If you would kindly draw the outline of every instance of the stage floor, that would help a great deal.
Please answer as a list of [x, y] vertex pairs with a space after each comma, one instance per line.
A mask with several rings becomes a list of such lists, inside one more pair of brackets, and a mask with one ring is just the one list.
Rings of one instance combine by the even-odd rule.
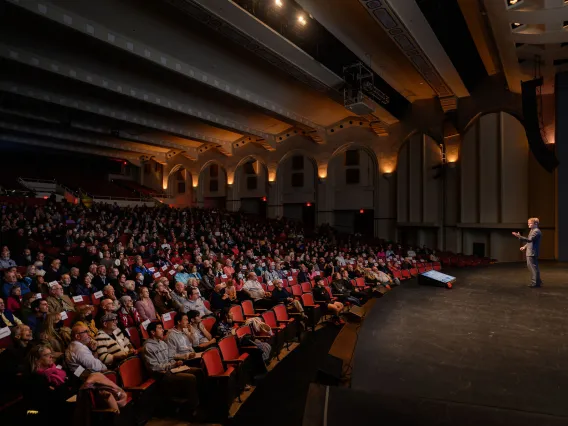
[[539, 289], [528, 288], [530, 277], [524, 263], [501, 264], [469, 269], [449, 269], [442, 271], [458, 278], [454, 289], [419, 286], [415, 279], [404, 283], [377, 302], [366, 318], [360, 331], [353, 364], [352, 388], [372, 392], [402, 397], [434, 399], [483, 406], [496, 407], [568, 417], [568, 265], [542, 262], [541, 271], [544, 286]]

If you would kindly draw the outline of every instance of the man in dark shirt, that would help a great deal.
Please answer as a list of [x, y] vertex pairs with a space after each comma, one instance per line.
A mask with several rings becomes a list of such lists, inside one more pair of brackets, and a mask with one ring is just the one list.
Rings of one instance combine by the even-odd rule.
[[214, 289], [211, 295], [211, 308], [213, 311], [220, 310], [227, 308], [231, 305], [231, 301], [228, 295], [225, 294], [225, 284], [217, 284]]
[[273, 284], [275, 287], [271, 294], [271, 298], [278, 303], [283, 304], [297, 312], [301, 313], [303, 318], [307, 319], [302, 305], [299, 301], [294, 299], [292, 295], [287, 289], [283, 287], [283, 281], [279, 279], [274, 279]]
[[360, 305], [365, 302], [363, 300], [367, 298], [357, 290], [359, 289], [351, 289], [351, 284], [347, 281], [342, 278], [340, 273], [334, 273], [334, 279], [331, 284], [332, 292], [335, 295], [339, 295], [338, 297], [342, 302], [347, 301], [357, 306], [362, 306]]

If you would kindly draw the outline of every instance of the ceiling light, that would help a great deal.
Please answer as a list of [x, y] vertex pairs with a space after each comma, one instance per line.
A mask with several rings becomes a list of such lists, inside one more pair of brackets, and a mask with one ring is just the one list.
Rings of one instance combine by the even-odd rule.
[[278, 7], [282, 7], [283, 5], [283, 4], [282, 0], [274, 0], [275, 5]]
[[307, 23], [306, 19], [304, 15], [298, 15], [298, 22], [303, 26], [305, 26]]

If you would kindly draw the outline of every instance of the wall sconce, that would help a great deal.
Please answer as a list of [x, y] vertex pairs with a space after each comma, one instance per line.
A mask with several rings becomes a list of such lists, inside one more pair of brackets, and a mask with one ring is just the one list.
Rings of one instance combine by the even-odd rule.
[[457, 162], [455, 161], [449, 161], [446, 163], [448, 168], [453, 169], [455, 169], [457, 166]]
[[390, 179], [394, 174], [394, 172], [386, 172], [382, 174], [383, 178], [388, 179], [386, 180], [390, 180]]

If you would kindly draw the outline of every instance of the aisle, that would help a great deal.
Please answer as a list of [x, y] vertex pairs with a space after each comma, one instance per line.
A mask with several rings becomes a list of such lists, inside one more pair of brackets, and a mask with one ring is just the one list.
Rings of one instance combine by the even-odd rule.
[[230, 420], [227, 424], [231, 426], [265, 426], [269, 424], [273, 426], [280, 426], [301, 425], [304, 411], [305, 401], [310, 382], [314, 379], [318, 368], [323, 362], [340, 328], [330, 325], [311, 333], [307, 333], [300, 346], [288, 356], [260, 383], [255, 391], [240, 409], [234, 418]]

